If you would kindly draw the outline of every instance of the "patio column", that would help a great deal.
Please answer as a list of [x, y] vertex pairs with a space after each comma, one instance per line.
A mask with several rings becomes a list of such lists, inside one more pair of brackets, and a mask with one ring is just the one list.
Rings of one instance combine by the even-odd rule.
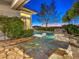
[[32, 28], [31, 19], [31, 15], [23, 13], [21, 13], [21, 15], [22, 19], [21, 19], [24, 23], [24, 30], [27, 30]]

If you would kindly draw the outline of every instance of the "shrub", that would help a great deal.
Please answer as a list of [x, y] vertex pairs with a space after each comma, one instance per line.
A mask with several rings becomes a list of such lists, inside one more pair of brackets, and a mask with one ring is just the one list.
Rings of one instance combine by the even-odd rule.
[[23, 31], [22, 30], [21, 37], [29, 37], [33, 35], [33, 30], [31, 29]]
[[77, 28], [77, 26], [72, 24], [68, 24], [70, 25], [67, 25], [63, 27], [68, 33], [69, 34], [76, 35], [74, 36], [79, 36], [79, 28]]
[[39, 27], [34, 29], [37, 29], [35, 30], [47, 31], [54, 31], [54, 27]]
[[1, 28], [0, 28], [2, 32], [10, 38], [13, 39], [15, 38], [28, 37], [32, 35], [32, 30], [30, 30], [24, 31], [24, 27], [23, 29], [24, 25], [20, 18], [16, 17], [2, 17], [4, 16], [0, 17], [0, 22]]

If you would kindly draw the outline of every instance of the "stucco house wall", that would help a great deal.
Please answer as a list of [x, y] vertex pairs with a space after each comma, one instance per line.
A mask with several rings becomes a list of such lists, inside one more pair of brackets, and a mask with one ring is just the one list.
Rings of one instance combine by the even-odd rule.
[[19, 11], [11, 9], [12, 0], [0, 0], [0, 15], [2, 15], [12, 17], [16, 16], [19, 17], [20, 16]]

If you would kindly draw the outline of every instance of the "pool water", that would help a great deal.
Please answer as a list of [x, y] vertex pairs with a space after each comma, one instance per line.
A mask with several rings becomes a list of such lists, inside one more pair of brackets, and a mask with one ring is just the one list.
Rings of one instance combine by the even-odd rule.
[[32, 39], [34, 40], [30, 42], [20, 43], [20, 45], [25, 47], [26, 48], [31, 49], [35, 49], [36, 47], [36, 49], [41, 47], [45, 44], [47, 47], [47, 44], [53, 40], [55, 39], [48, 39], [45, 37], [41, 38]]
[[[25, 47], [26, 48], [30, 49], [37, 48], [41, 48], [44, 44], [46, 48], [47, 47], [50, 46], [48, 43], [54, 40], [54, 37], [53, 33], [49, 32], [48, 33], [47, 31], [46, 36], [39, 38], [34, 39], [30, 42], [21, 43], [20, 45]], [[34, 34], [38, 34], [36, 33], [41, 34], [43, 33], [40, 32], [34, 32]]]
[[[39, 38], [38, 37], [29, 42], [20, 43], [19, 45], [25, 48], [27, 53], [33, 57], [35, 59], [43, 59], [41, 58], [46, 59], [48, 59], [49, 55], [48, 57], [49, 52], [56, 50], [59, 46], [59, 43], [57, 46], [57, 42], [55, 40], [56, 43], [54, 44], [50, 44], [50, 42], [53, 42], [54, 43], [54, 39], [55, 39], [54, 34], [50, 32], [46, 32], [46, 36]], [[34, 34], [38, 33], [39, 34], [43, 34], [40, 32], [34, 32]], [[69, 45], [65, 45], [63, 42], [63, 44], [62, 44], [64, 48], [64, 45], [67, 46]], [[61, 43], [61, 42], [60, 41], [60, 43]], [[61, 47], [62, 47], [62, 46], [61, 45]]]
[[38, 34], [43, 35], [41, 34], [46, 33], [46, 36], [44, 38], [48, 40], [53, 39], [55, 38], [53, 33], [51, 32], [44, 32], [34, 31], [33, 35], [34, 34]]
[[53, 33], [46, 33], [45, 39], [47, 40], [51, 40], [55, 38]]
[[[20, 43], [20, 46], [24, 46], [25, 48], [29, 50], [37, 49], [46, 48], [50, 48], [48, 47], [52, 48], [52, 46], [48, 43], [54, 40], [54, 36], [53, 33], [48, 33], [47, 31], [46, 36], [39, 38], [38, 37], [30, 42]], [[36, 33], [41, 34], [43, 33], [40, 32], [36, 32], [33, 34], [38, 34]]]

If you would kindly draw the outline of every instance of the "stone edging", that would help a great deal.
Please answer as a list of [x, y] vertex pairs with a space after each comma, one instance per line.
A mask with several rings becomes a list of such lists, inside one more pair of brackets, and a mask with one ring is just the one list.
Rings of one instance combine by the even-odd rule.
[[24, 38], [11, 40], [4, 40], [0, 41], [0, 46], [9, 46], [18, 44], [24, 42], [30, 41], [34, 39], [34, 37], [29, 37], [31, 38]]

